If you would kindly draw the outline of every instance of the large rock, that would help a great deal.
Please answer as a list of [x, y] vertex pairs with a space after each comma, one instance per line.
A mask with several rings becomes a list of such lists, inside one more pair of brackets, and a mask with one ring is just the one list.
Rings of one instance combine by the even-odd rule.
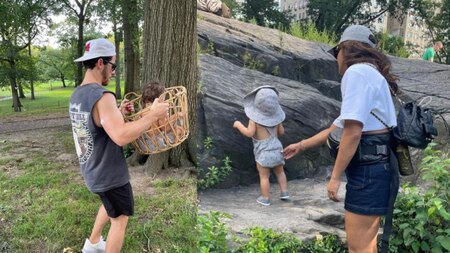
[[[200, 157], [200, 165], [204, 169], [217, 163], [216, 158], [230, 157], [234, 168], [233, 174], [228, 180], [231, 184], [253, 183], [258, 177], [256, 170], [251, 139], [245, 137], [232, 127], [235, 120], [240, 120], [245, 124], [249, 123], [242, 104], [244, 94], [261, 85], [272, 85], [280, 92], [279, 99], [283, 109], [286, 113], [285, 128], [285, 136], [280, 138], [283, 144], [286, 145], [307, 137], [329, 126], [333, 120], [339, 113], [339, 102], [321, 94], [317, 89], [299, 82], [270, 75], [257, 71], [240, 67], [218, 57], [207, 55], [201, 55], [200, 62], [202, 93], [201, 105], [199, 109], [200, 140], [210, 137], [213, 141], [214, 147], [209, 150], [203, 148], [201, 142], [199, 151]], [[288, 161], [286, 167], [288, 178], [307, 177], [316, 174], [318, 168], [331, 163], [330, 159], [325, 148], [321, 148], [307, 152]]]
[[[225, 19], [212, 14], [198, 11], [198, 39], [202, 52], [200, 59], [200, 83], [202, 96], [199, 108], [199, 120], [200, 130], [199, 147], [200, 165], [203, 169], [213, 165], [219, 165], [225, 156], [229, 156], [232, 161], [233, 173], [220, 187], [228, 187], [234, 185], [255, 182], [258, 177], [252, 152], [251, 140], [241, 135], [231, 126], [236, 118], [246, 124], [247, 120], [242, 107], [242, 99], [245, 94], [260, 85], [274, 85], [280, 92], [280, 101], [287, 117], [285, 122], [286, 134], [281, 139], [284, 145], [306, 138], [329, 126], [338, 114], [341, 96], [339, 83], [340, 79], [335, 59], [325, 51], [331, 47], [325, 44], [302, 40], [276, 30], [241, 22], [231, 19]], [[443, 114], [446, 119], [450, 121], [450, 91], [447, 86], [450, 75], [450, 66], [418, 60], [413, 60], [391, 57], [393, 65], [393, 73], [399, 77], [399, 85], [404, 92], [402, 99], [416, 99], [427, 95], [432, 96], [432, 100], [428, 106]], [[333, 164], [325, 147], [309, 151], [287, 162], [285, 167], [289, 179], [319, 176], [325, 176], [324, 168]], [[438, 141], [448, 149], [449, 138], [441, 122], [437, 119], [438, 130], [440, 134]], [[207, 137], [213, 138], [213, 149], [203, 149], [202, 140]]]

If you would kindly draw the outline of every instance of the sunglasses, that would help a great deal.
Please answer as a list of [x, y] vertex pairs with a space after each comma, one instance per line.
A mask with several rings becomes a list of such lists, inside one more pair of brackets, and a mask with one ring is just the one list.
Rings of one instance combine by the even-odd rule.
[[113, 71], [117, 68], [117, 64], [104, 60], [105, 63], [107, 64], [111, 64], [112, 68], [112, 72]]
[[330, 53], [337, 59], [340, 49], [340, 48], [341, 47], [337, 46], [333, 48]]

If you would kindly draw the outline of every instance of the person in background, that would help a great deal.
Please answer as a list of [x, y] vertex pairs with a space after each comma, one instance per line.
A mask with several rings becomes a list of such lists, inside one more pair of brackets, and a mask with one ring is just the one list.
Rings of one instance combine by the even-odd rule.
[[[102, 86], [107, 86], [116, 68], [116, 55], [115, 46], [108, 40], [102, 38], [88, 41], [85, 47], [85, 51], [83, 56], [75, 60], [75, 62], [82, 62], [86, 69], [84, 80], [74, 91], [70, 99], [69, 109], [75, 146], [80, 165], [82, 175], [89, 190], [99, 196], [102, 203], [99, 209], [90, 237], [86, 239], [82, 251], [84, 253], [95, 253], [104, 252], [113, 253], [120, 252], [122, 247], [129, 216], [134, 214], [134, 202], [129, 173], [122, 147], [136, 139], [154, 123], [161, 118], [165, 117], [168, 111], [168, 103], [159, 103], [156, 99], [152, 106], [152, 111], [140, 119], [126, 124], [121, 113], [130, 113], [134, 110], [131, 102], [124, 100], [118, 109], [115, 94]], [[106, 241], [102, 238], [102, 231], [109, 221], [111, 224]]]
[[229, 8], [226, 4], [219, 0], [197, 0], [197, 9], [204, 11], [213, 13], [220, 16], [227, 18], [231, 18], [231, 12]]
[[443, 44], [440, 40], [433, 45], [433, 46], [426, 49], [423, 55], [423, 59], [432, 62], [434, 62], [434, 57], [437, 52], [443, 48]]

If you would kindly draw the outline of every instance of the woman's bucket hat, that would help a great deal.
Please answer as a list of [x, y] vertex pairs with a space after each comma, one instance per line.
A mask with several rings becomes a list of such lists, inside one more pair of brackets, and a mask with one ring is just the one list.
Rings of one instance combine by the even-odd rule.
[[244, 97], [244, 109], [247, 116], [249, 118], [258, 124], [269, 127], [275, 126], [283, 122], [285, 118], [285, 114], [280, 105], [278, 99], [278, 91], [274, 87], [267, 85], [258, 87], [249, 93]]

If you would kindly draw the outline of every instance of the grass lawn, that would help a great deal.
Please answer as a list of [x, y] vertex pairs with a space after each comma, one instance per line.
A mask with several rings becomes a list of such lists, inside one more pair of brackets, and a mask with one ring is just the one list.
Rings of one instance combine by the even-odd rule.
[[[62, 154], [75, 154], [74, 147], [70, 129], [56, 131], [23, 133], [19, 136], [0, 138], [0, 151], [2, 155], [0, 159], [0, 252], [22, 253], [45, 252], [62, 252], [66, 248], [71, 248], [75, 252], [80, 252], [85, 239], [90, 233], [100, 202], [98, 196], [88, 191], [81, 177], [77, 163], [68, 159], [59, 162], [56, 158]], [[196, 252], [196, 239], [195, 226], [197, 209], [196, 204], [196, 187], [193, 179], [178, 180], [170, 179], [151, 181], [149, 186], [155, 190], [153, 194], [135, 194], [135, 216], [130, 218], [123, 249], [123, 253], [154, 252]], [[102, 236], [106, 237], [106, 229]]]
[[[69, 100], [74, 88], [73, 84], [64, 88], [62, 86], [62, 82], [55, 82], [37, 84], [35, 90], [35, 100], [31, 99], [30, 91], [26, 89], [24, 91], [26, 98], [19, 99], [22, 105], [23, 105], [21, 113], [15, 113], [12, 107], [12, 99], [0, 99], [0, 117], [5, 116], [17, 115], [24, 116], [57, 112], [67, 112]], [[0, 98], [5, 97], [11, 97], [11, 90], [2, 90], [0, 93]], [[114, 92], [115, 92], [115, 80], [111, 80], [110, 84], [106, 88]], [[121, 82], [121, 90], [124, 91], [123, 82]]]

